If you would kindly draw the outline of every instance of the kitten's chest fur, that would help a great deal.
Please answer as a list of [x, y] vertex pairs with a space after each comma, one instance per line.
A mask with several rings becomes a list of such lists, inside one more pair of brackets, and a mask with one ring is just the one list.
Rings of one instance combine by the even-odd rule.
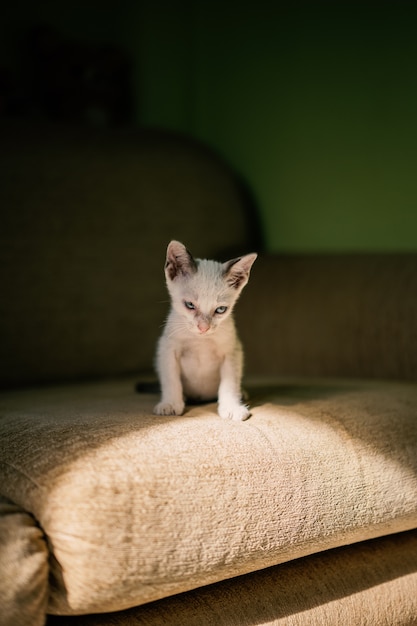
[[[195, 336], [188, 333], [178, 334], [172, 339], [180, 366], [181, 378], [184, 393], [189, 398], [196, 400], [213, 400], [217, 398], [221, 375], [221, 368], [227, 355], [241, 349], [236, 333], [233, 318], [228, 318], [211, 336]], [[171, 329], [176, 326], [176, 311], [172, 311], [167, 321], [166, 332], [168, 337]]]

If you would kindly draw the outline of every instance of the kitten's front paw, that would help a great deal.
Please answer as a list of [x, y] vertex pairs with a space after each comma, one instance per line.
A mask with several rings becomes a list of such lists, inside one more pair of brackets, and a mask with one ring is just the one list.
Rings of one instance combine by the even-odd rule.
[[153, 412], [156, 415], [164, 416], [173, 415], [182, 415], [184, 411], [185, 406], [184, 402], [171, 403], [167, 402], [163, 402], [161, 401], [154, 407]]
[[249, 409], [247, 406], [239, 404], [219, 404], [218, 413], [222, 418], [237, 421], [244, 421], [248, 419], [251, 414]]

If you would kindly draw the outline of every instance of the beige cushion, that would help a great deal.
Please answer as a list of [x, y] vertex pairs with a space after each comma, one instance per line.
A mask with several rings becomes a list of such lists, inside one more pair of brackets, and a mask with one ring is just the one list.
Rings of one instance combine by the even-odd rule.
[[134, 395], [132, 381], [10, 392], [1, 395], [0, 450], [0, 483], [4, 495], [36, 518], [46, 536], [51, 555], [50, 613], [87, 613], [119, 610], [331, 548], [417, 527], [417, 387], [411, 384], [346, 381], [290, 381], [252, 388], [253, 417], [246, 423], [227, 422], [217, 416], [214, 405], [194, 407], [181, 417], [153, 417], [150, 411], [156, 397]]

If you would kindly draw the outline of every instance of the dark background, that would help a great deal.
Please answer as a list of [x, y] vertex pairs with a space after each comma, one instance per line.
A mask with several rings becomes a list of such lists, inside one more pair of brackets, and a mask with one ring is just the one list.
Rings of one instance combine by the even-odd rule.
[[417, 251], [417, 2], [289, 2], [214, 0], [208, 2], [187, 0], [47, 1], [20, 0], [3, 4], [0, 25], [0, 115], [64, 118], [72, 124], [158, 126], [183, 131], [204, 140], [221, 153], [250, 184], [260, 211], [267, 247], [271, 251]]

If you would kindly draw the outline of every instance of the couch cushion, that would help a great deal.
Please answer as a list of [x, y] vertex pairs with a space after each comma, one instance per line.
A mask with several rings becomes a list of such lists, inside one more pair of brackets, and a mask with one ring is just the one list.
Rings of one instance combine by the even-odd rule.
[[193, 407], [183, 417], [153, 417], [150, 412], [156, 397], [134, 395], [132, 380], [3, 393], [0, 400], [0, 482], [3, 494], [39, 520], [51, 551], [50, 613], [87, 613], [119, 610], [334, 547], [417, 527], [417, 386], [404, 383], [337, 381], [286, 381], [252, 386], [253, 417], [246, 423], [225, 422], [215, 414], [215, 405]]

